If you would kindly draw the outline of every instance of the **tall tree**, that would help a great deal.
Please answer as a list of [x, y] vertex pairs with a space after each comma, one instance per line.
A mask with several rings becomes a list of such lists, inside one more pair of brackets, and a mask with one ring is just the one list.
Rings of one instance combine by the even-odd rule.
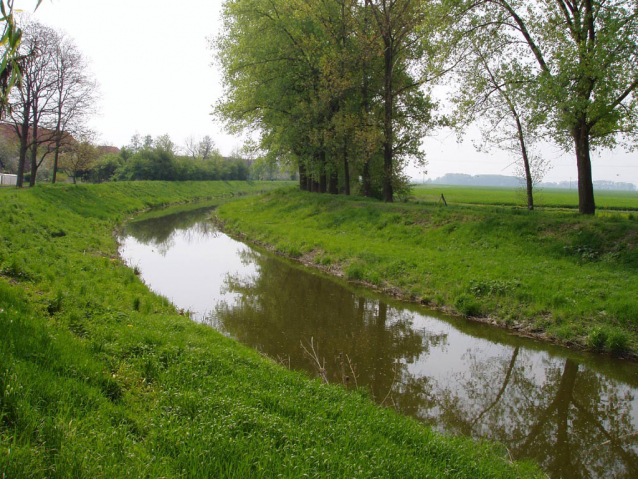
[[27, 156], [29, 152], [31, 170], [30, 185], [35, 185], [37, 170], [49, 151], [48, 146], [41, 158], [38, 158], [38, 149], [41, 144], [50, 144], [52, 138], [46, 130], [44, 135], [40, 135], [41, 122], [47, 119], [52, 110], [54, 94], [54, 77], [52, 73], [52, 64], [57, 35], [53, 30], [34, 21], [28, 21], [23, 28], [24, 36], [21, 46], [21, 51], [25, 53], [21, 68], [22, 83], [21, 88], [14, 90], [11, 97], [12, 106], [11, 111], [12, 122], [20, 142], [20, 154], [17, 183], [18, 188], [23, 186]]
[[[414, 64], [423, 57], [419, 28], [425, 21], [426, 3], [415, 0], [366, 0], [366, 4], [372, 12], [383, 48], [383, 87], [382, 92], [383, 110], [383, 199], [387, 202], [393, 201], [393, 179], [396, 173], [395, 150], [397, 141], [396, 114], [401, 107], [413, 107], [413, 113], [425, 113], [425, 118], [414, 118], [414, 120], [429, 120], [429, 113], [425, 99], [420, 94], [421, 79], [413, 75]], [[410, 131], [406, 137], [407, 141], [416, 132]], [[418, 109], [414, 107], [418, 101]], [[404, 99], [403, 105], [398, 104]]]
[[452, 100], [456, 107], [453, 117], [454, 126], [461, 136], [470, 123], [478, 121], [482, 138], [479, 149], [488, 149], [493, 146], [511, 152], [518, 160], [522, 179], [525, 183], [527, 206], [529, 210], [534, 210], [533, 188], [542, 178], [548, 162], [534, 155], [532, 145], [540, 136], [546, 116], [541, 109], [535, 108], [530, 90], [537, 86], [527, 66], [519, 62], [516, 53], [517, 45], [510, 45], [495, 33], [486, 37], [490, 39], [489, 44], [481, 43], [482, 38], [469, 36], [466, 40], [470, 45], [462, 62], [458, 67], [455, 74], [459, 87], [455, 90]]
[[86, 124], [88, 117], [95, 112], [97, 84], [89, 72], [88, 62], [79, 50], [72, 39], [59, 32], [55, 46], [52, 67], [52, 73], [54, 81], [54, 102], [52, 114], [54, 125], [54, 153], [52, 183], [56, 182], [57, 169], [59, 156], [64, 147], [69, 145], [74, 137], [82, 137], [89, 133]]
[[574, 148], [577, 162], [579, 197], [579, 211], [584, 214], [595, 214], [595, 203], [592, 176], [591, 150], [598, 147], [613, 147], [621, 140], [635, 143], [638, 132], [638, 103], [635, 92], [638, 87], [638, 3], [632, 0], [470, 0], [460, 2], [464, 11], [471, 13], [470, 29], [474, 30], [496, 24], [500, 26], [499, 33], [526, 46], [528, 64], [536, 64], [538, 88], [536, 99], [551, 112], [549, 125], [557, 142], [565, 148]]

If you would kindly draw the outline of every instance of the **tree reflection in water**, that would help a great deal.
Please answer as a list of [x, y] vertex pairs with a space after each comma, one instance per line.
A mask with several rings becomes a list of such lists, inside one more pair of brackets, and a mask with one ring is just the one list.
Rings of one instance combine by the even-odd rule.
[[338, 284], [317, 275], [304, 273], [280, 260], [246, 250], [241, 253], [242, 263], [254, 263], [257, 272], [247, 276], [227, 275], [223, 288], [238, 294], [238, 304], [218, 304], [211, 320], [218, 329], [274, 358], [286, 357], [292, 367], [315, 372], [311, 362], [304, 354], [299, 342], [314, 339], [332, 382], [342, 382], [341, 359], [346, 353], [356, 366], [359, 386], [367, 387], [379, 403], [391, 392], [386, 404], [448, 432], [495, 440], [505, 444], [514, 458], [535, 458], [552, 477], [570, 478], [593, 477], [638, 477], [638, 463], [634, 393], [632, 389], [589, 369], [581, 368], [575, 360], [555, 358], [517, 346], [501, 348], [498, 356], [485, 354], [481, 346], [469, 348], [462, 356], [464, 368], [436, 378], [427, 374], [429, 362], [436, 361], [449, 340], [448, 335], [415, 328], [413, 312], [394, 308], [380, 300], [361, 297]]
[[204, 241], [219, 234], [218, 228], [209, 220], [213, 207], [206, 207], [176, 214], [147, 219], [137, 222], [126, 223], [125, 234], [134, 238], [141, 243], [155, 248], [164, 257], [175, 244], [175, 238], [179, 236], [184, 238], [188, 243]]
[[301, 342], [313, 340], [321, 360], [325, 359], [330, 382], [342, 382], [342, 360], [347, 355], [355, 366], [358, 385], [367, 387], [375, 398], [382, 400], [392, 388], [391, 397], [397, 404], [416, 409], [423, 407], [423, 396], [412, 392], [412, 388], [396, 387], [392, 385], [416, 383], [406, 366], [428, 352], [431, 345], [444, 342], [446, 337], [412, 329], [412, 315], [389, 307], [381, 301], [358, 297], [338, 284], [316, 275], [305, 274], [279, 260], [247, 250], [241, 252], [242, 260], [257, 263], [257, 272], [247, 277], [228, 275], [225, 281], [226, 290], [239, 294], [238, 304], [218, 304], [212, 319], [215, 327], [273, 358], [285, 356], [292, 366], [314, 372], [314, 367], [301, 348]]
[[468, 361], [471, 365], [466, 372], [457, 374], [455, 385], [437, 385], [438, 390], [434, 394], [440, 401], [439, 415], [431, 416], [426, 412], [421, 418], [443, 424], [445, 429], [451, 432], [496, 440], [506, 445], [514, 458], [535, 458], [551, 476], [559, 478], [606, 477], [638, 477], [638, 465], [634, 395], [631, 389], [588, 369], [581, 369], [576, 361], [547, 358], [535, 365], [537, 353], [530, 354], [516, 346], [509, 358], [485, 359], [476, 354], [469, 354]]

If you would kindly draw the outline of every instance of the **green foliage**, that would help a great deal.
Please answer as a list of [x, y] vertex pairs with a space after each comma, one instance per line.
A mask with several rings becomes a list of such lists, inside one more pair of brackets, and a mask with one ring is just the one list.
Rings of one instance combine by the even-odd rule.
[[269, 165], [285, 163], [298, 170], [302, 189], [349, 193], [351, 187], [360, 188], [366, 196], [383, 196], [388, 190], [392, 200], [392, 189], [406, 186], [402, 172], [408, 160], [424, 161], [419, 141], [433, 122], [432, 113], [434, 106], [423, 85], [426, 66], [430, 66], [439, 53], [435, 48], [428, 51], [428, 62], [423, 62], [425, 38], [433, 29], [425, 27], [426, 19], [433, 9], [433, 2], [414, 2], [402, 0], [391, 2], [268, 0], [226, 0], [223, 9], [224, 29], [214, 43], [226, 87], [225, 99], [216, 106], [216, 115], [224, 121], [230, 131], [257, 130], [261, 133], [259, 147], [267, 153]]
[[[465, 39], [472, 45], [498, 45], [495, 69], [506, 73], [505, 80], [498, 79], [499, 84], [529, 85], [522, 89], [518, 87], [518, 99], [523, 98], [525, 109], [533, 112], [532, 116], [548, 117], [542, 124], [556, 143], [567, 149], [575, 148], [577, 158], [580, 196], [579, 212], [593, 215], [595, 210], [591, 169], [591, 149], [597, 147], [615, 147], [620, 140], [628, 140], [634, 145], [638, 136], [638, 103], [636, 99], [638, 71], [638, 4], [625, 0], [613, 0], [606, 2], [579, 2], [568, 4], [561, 0], [497, 0], [486, 2], [455, 2], [464, 20], [459, 23], [459, 31], [470, 32]], [[476, 79], [466, 77], [466, 81], [470, 83]]]
[[214, 181], [218, 180], [229, 181], [233, 180], [246, 181], [249, 175], [249, 169], [246, 163], [240, 159], [225, 159], [218, 155], [202, 160], [175, 156], [172, 152], [162, 148], [155, 148], [151, 149], [142, 149], [126, 160], [113, 174], [113, 179], [120, 181], [138, 181], [143, 180], [166, 181]]
[[117, 169], [123, 165], [126, 159], [124, 156], [115, 154], [107, 154], [100, 157], [92, 169], [90, 175], [92, 182], [99, 183], [109, 181], [114, 175]]
[[[112, 230], [120, 220], [135, 211], [168, 204], [258, 191], [271, 187], [272, 183], [203, 183], [122, 182], [99, 185], [40, 187], [21, 191], [0, 190], [0, 388], [0, 471], [7, 477], [304, 477], [541, 477], [530, 465], [509, 463], [502, 450], [472, 440], [441, 436], [415, 421], [374, 405], [368, 398], [281, 368], [258, 353], [178, 314], [166, 299], [154, 295], [118, 258]], [[8, 278], [4, 272], [14, 264], [29, 275]], [[66, 231], [66, 236], [51, 237], [51, 231]]]
[[[636, 324], [638, 301], [633, 293], [638, 290], [638, 252], [636, 223], [623, 213], [609, 213], [592, 218], [583, 218], [570, 211], [528, 211], [524, 209], [486, 206], [450, 206], [446, 208], [425, 202], [385, 205], [374, 201], [312, 194], [283, 190], [270, 193], [264, 198], [241, 200], [221, 207], [216, 212], [228, 229], [267, 244], [277, 244], [285, 238], [286, 243], [314, 253], [319, 264], [325, 256], [331, 258], [331, 271], [341, 271], [346, 278], [382, 286], [413, 300], [424, 298], [432, 305], [455, 310], [466, 316], [487, 316], [502, 324], [537, 332], [542, 331], [559, 340], [612, 351], [638, 351]], [[602, 339], [596, 328], [615, 328], [625, 334], [608, 342], [609, 333]], [[477, 190], [457, 189], [458, 193], [478, 200]], [[504, 198], [506, 193], [497, 190], [493, 196]]]

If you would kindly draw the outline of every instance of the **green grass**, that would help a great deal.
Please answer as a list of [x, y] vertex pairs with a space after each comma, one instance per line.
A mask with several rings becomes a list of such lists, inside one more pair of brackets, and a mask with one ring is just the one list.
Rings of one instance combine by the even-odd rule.
[[421, 303], [465, 315], [485, 318], [504, 326], [547, 336], [561, 342], [619, 354], [638, 353], [638, 220], [630, 213], [605, 213], [597, 217], [585, 217], [571, 211], [530, 211], [509, 207], [461, 206], [444, 207], [435, 203], [384, 204], [361, 199], [299, 193], [291, 190], [281, 190], [256, 198], [229, 203], [216, 211], [227, 230], [263, 244], [270, 245], [280, 253], [304, 259], [311, 264], [326, 265], [352, 280], [361, 281]]
[[238, 183], [121, 183], [91, 186], [38, 187], [24, 191], [0, 190], [0, 477], [94, 478], [259, 477], [363, 477], [367, 478], [452, 477], [539, 477], [532, 465], [510, 463], [500, 447], [439, 435], [413, 420], [374, 405], [363, 392], [352, 393], [284, 369], [251, 350], [177, 313], [167, 300], [151, 293], [135, 274], [119, 260], [113, 230], [135, 210], [264, 189], [275, 185]]
[[[448, 204], [465, 204], [515, 206], [526, 206], [526, 201], [525, 191], [521, 188], [492, 187], [448, 186], [442, 185], [418, 185], [412, 188], [411, 195], [414, 199], [431, 203], [438, 202], [443, 194]], [[578, 190], [552, 189], [541, 188], [535, 191], [534, 198], [535, 205], [539, 208], [561, 208], [578, 209]], [[598, 210], [613, 210], [638, 211], [638, 192], [622, 191], [609, 191], [599, 190], [594, 193]]]

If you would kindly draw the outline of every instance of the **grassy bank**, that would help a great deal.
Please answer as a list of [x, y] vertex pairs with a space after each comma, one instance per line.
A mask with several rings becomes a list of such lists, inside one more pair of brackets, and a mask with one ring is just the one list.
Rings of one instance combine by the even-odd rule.
[[[443, 194], [447, 202], [451, 204], [469, 204], [503, 206], [525, 206], [527, 201], [525, 190], [521, 188], [503, 187], [485, 187], [434, 185], [417, 185], [411, 190], [411, 195], [416, 201], [438, 202]], [[536, 206], [540, 208], [559, 208], [578, 209], [578, 194], [577, 189], [570, 190], [562, 189], [540, 188], [534, 191], [534, 201]], [[599, 211], [606, 210], [638, 211], [638, 192], [633, 191], [616, 191], [596, 190], [596, 204]]]
[[0, 477], [135, 477], [384, 477], [529, 477], [537, 473], [526, 465], [509, 464], [502, 452], [484, 444], [437, 435], [416, 422], [375, 406], [362, 394], [352, 394], [283, 369], [254, 352], [178, 314], [166, 300], [151, 293], [136, 275], [118, 260], [113, 228], [133, 211], [159, 205], [259, 190], [264, 184], [190, 183], [121, 183], [112, 185], [0, 190]]
[[248, 239], [272, 246], [279, 252], [343, 275], [352, 280], [362, 281], [426, 305], [485, 319], [511, 328], [567, 343], [623, 354], [638, 352], [638, 222], [633, 215], [609, 213], [593, 218], [557, 211], [534, 212], [513, 208], [466, 206], [444, 207], [435, 203], [385, 204], [353, 198], [306, 194], [284, 189], [261, 197], [231, 203], [216, 211], [230, 232], [245, 235]]

